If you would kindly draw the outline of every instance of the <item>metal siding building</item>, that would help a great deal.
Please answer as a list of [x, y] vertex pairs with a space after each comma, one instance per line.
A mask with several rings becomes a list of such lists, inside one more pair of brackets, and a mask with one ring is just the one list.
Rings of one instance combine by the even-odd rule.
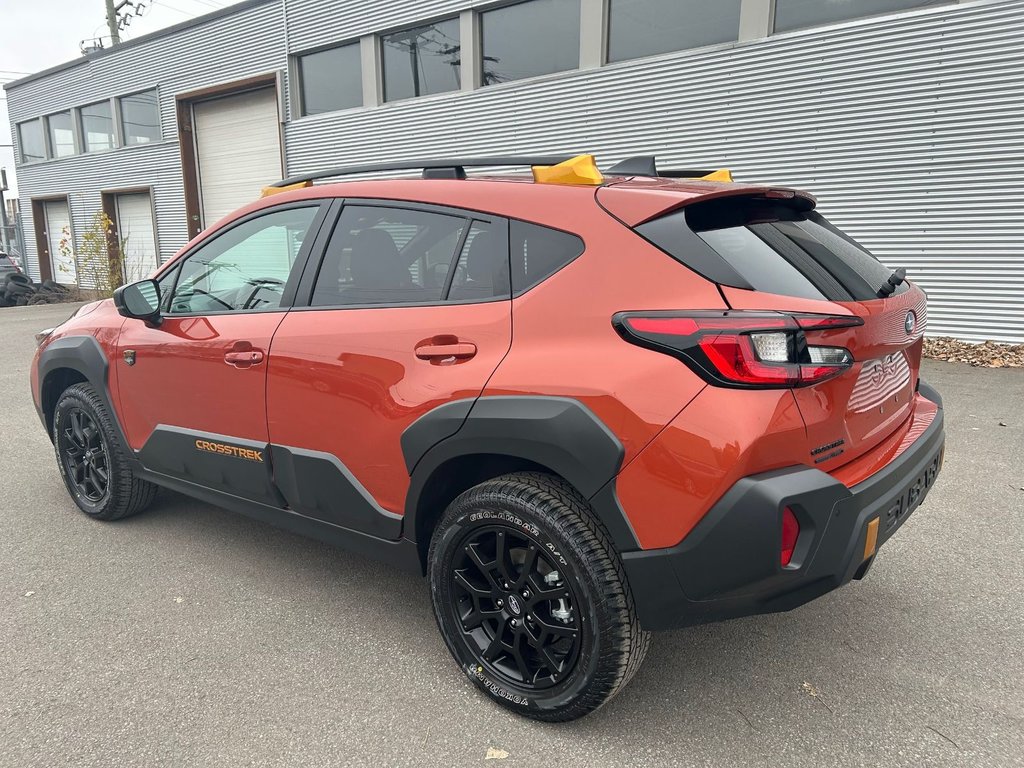
[[[740, 41], [609, 64], [603, 62], [606, 0], [582, 0], [580, 69], [481, 87], [464, 60], [461, 90], [381, 104], [379, 33], [458, 15], [465, 61], [479, 57], [479, 9], [496, 5], [464, 0], [402, 0], [371, 4], [358, 0], [254, 0], [7, 85], [11, 124], [154, 87], [158, 88], [162, 141], [18, 166], [31, 272], [40, 275], [31, 201], [67, 195], [76, 237], [103, 203], [102, 190], [150, 190], [159, 255], [163, 261], [183, 245], [199, 223], [187, 203], [193, 136], [182, 106], [223, 84], [263, 77], [278, 93], [284, 176], [336, 165], [436, 156], [544, 152], [594, 152], [602, 164], [653, 151], [662, 166], [729, 167], [739, 179], [797, 186], [817, 194], [822, 211], [891, 266], [903, 266], [930, 295], [929, 334], [1024, 343], [1024, 18], [1024, 0], [972, 0], [771, 35], [771, 1], [742, 0]], [[294, 55], [333, 43], [359, 42], [365, 107], [300, 117], [297, 107]]]

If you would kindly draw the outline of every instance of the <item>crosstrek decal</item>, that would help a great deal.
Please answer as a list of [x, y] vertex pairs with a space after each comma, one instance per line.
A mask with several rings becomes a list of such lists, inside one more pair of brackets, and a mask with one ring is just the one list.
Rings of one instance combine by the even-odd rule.
[[251, 461], [260, 462], [264, 462], [263, 451], [256, 450], [220, 443], [213, 442], [198, 438], [195, 442], [195, 446], [197, 450], [223, 455], [231, 456]]

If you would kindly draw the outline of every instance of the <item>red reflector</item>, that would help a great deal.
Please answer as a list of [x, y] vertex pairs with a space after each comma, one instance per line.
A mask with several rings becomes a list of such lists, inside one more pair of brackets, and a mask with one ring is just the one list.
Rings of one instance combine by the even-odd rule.
[[789, 507], [783, 509], [781, 536], [781, 565], [785, 566], [790, 563], [800, 531], [799, 523], [795, 515]]

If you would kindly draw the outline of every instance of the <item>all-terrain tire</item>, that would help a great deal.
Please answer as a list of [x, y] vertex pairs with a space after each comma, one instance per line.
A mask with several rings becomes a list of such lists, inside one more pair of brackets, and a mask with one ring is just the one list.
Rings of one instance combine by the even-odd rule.
[[[80, 383], [71, 386], [61, 394], [54, 412], [52, 437], [59, 469], [69, 493], [80, 509], [92, 518], [107, 521], [119, 520], [142, 511], [151, 503], [157, 492], [157, 486], [137, 477], [127, 454], [118, 439], [111, 415], [103, 401], [90, 384]], [[91, 448], [90, 469], [95, 472], [101, 468], [107, 479], [101, 493], [95, 486], [76, 484], [73, 454], [81, 453], [77, 448], [78, 441]], [[90, 424], [87, 429], [80, 429], [83, 439], [79, 441], [75, 434], [75, 425]]]
[[[428, 574], [435, 616], [449, 651], [473, 683], [497, 703], [526, 717], [553, 722], [574, 720], [603, 706], [627, 684], [639, 667], [649, 647], [650, 634], [641, 629], [622, 563], [607, 531], [581, 495], [567, 482], [544, 473], [522, 472], [499, 477], [469, 489], [452, 502], [434, 532], [428, 554]], [[554, 637], [552, 615], [565, 623], [558, 635], [568, 629], [579, 630], [550, 653], [531, 644], [537, 637]], [[562, 588], [565, 601], [541, 599]], [[494, 563], [486, 563], [486, 551], [494, 551]], [[560, 652], [570, 642], [578, 642], [573, 651]], [[484, 614], [491, 618], [469, 630]], [[553, 569], [559, 580], [547, 583]], [[546, 664], [544, 659], [554, 657], [558, 664]], [[495, 548], [487, 550], [487, 542], [493, 539]], [[529, 561], [532, 575], [524, 575]]]

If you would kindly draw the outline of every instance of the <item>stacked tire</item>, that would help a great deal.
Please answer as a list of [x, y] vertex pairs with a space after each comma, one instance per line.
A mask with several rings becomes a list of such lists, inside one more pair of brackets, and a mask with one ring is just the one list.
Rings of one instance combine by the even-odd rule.
[[0, 307], [21, 306], [40, 304], [61, 303], [70, 300], [70, 289], [52, 280], [47, 280], [37, 284], [33, 283], [29, 277], [22, 273], [10, 273], [4, 277], [0, 286]]

